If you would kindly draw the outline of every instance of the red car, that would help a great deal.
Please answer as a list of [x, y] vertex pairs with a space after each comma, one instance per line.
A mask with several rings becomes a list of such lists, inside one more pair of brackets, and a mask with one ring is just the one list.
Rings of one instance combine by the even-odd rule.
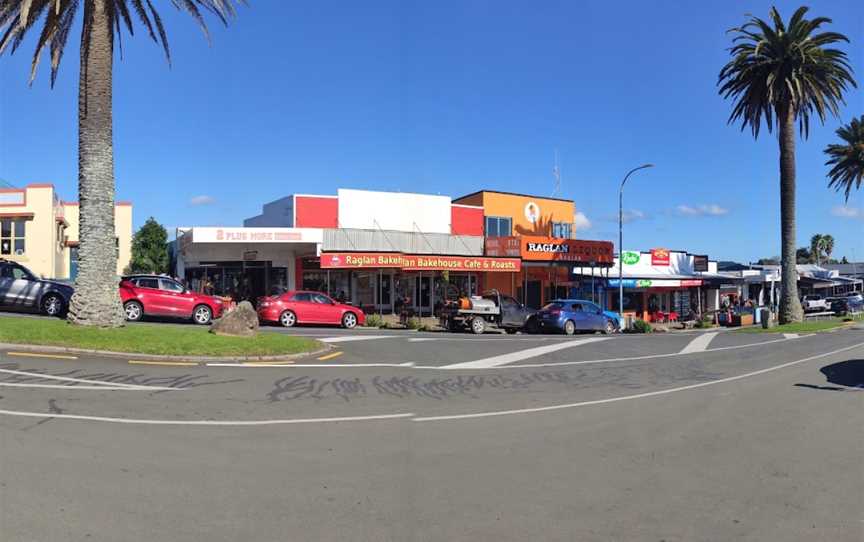
[[291, 327], [297, 324], [325, 324], [340, 325], [349, 329], [365, 323], [365, 314], [356, 307], [338, 303], [326, 295], [317, 292], [301, 291], [290, 291], [279, 295], [264, 298], [259, 302], [257, 311], [259, 318], [262, 322], [277, 322], [286, 327]]
[[223, 301], [217, 297], [195, 293], [187, 289], [180, 283], [168, 277], [155, 275], [136, 275], [122, 278], [119, 289], [127, 321], [139, 321], [145, 316], [154, 316], [190, 319], [197, 324], [205, 325], [210, 323], [212, 319], [221, 317], [223, 312]]

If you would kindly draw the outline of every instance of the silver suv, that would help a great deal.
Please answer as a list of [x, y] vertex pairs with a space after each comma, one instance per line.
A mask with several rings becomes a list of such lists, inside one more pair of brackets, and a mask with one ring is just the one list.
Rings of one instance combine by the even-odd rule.
[[52, 316], [63, 316], [68, 308], [73, 291], [72, 286], [63, 282], [41, 279], [35, 276], [25, 267], [15, 262], [0, 259], [0, 308], [7, 309], [37, 311]]

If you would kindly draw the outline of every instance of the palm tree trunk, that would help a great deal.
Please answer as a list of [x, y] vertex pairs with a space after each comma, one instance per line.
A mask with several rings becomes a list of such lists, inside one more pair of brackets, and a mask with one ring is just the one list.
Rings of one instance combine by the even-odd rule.
[[108, 10], [108, 0], [87, 0], [84, 4], [84, 21], [82, 32], [79, 86], [79, 203], [80, 207], [79, 230], [79, 270], [69, 311], [69, 320], [75, 324], [115, 327], [123, 325], [124, 319], [118, 292], [117, 263], [117, 251], [114, 222], [114, 201], [115, 195], [112, 132], [112, 90], [113, 36]]
[[781, 278], [782, 292], [779, 319], [781, 324], [803, 321], [803, 310], [799, 299], [797, 284], [798, 278], [796, 262], [796, 247], [797, 241], [795, 208], [796, 202], [795, 129], [793, 108], [789, 105], [777, 111], [779, 124], [780, 171], [781, 217], [781, 255], [782, 273]]

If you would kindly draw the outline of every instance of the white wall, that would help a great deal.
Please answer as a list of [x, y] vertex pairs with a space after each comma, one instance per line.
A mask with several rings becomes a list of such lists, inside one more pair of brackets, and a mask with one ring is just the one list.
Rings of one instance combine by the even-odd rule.
[[345, 189], [338, 189], [338, 215], [340, 228], [375, 229], [410, 232], [418, 230], [425, 233], [437, 233], [450, 234], [451, 208], [451, 197], [407, 193], [381, 192]]

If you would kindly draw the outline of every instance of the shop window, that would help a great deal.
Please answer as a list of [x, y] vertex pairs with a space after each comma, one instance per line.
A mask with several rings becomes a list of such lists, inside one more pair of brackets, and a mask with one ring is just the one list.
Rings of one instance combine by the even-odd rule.
[[24, 219], [2, 219], [0, 222], [0, 255], [23, 255], [25, 252], [25, 233], [26, 223]]
[[75, 280], [77, 276], [78, 272], [79, 264], [78, 247], [70, 247], [70, 255], [69, 280]]
[[512, 219], [509, 217], [497, 217], [487, 216], [485, 219], [485, 229], [486, 237], [499, 237], [510, 236], [512, 231]]
[[572, 230], [572, 224], [563, 222], [552, 222], [552, 236], [556, 238], [571, 238]]

